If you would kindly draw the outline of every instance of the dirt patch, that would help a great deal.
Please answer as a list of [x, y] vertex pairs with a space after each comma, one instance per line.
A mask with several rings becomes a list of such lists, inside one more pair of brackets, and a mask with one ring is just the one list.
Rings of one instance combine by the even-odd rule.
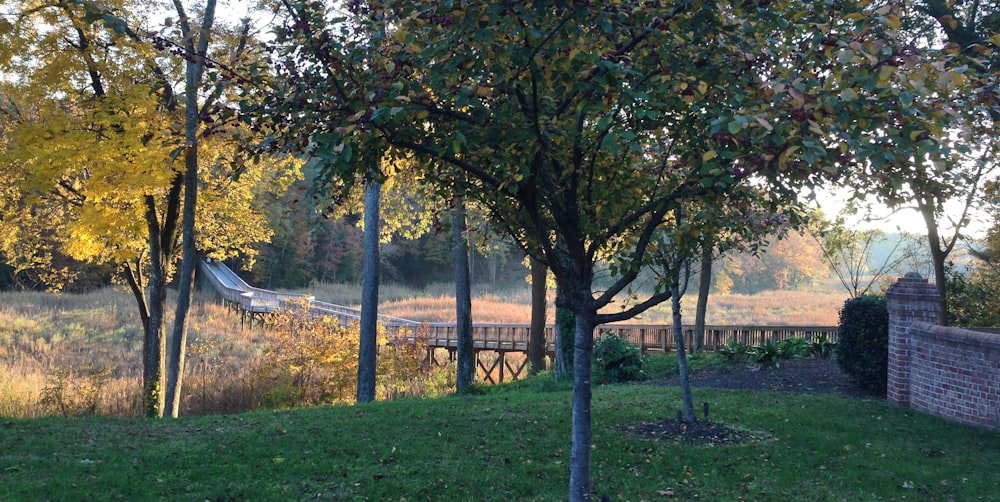
[[[837, 394], [854, 397], [877, 398], [878, 396], [862, 389], [853, 383], [851, 378], [841, 370], [834, 359], [830, 358], [785, 359], [778, 368], [762, 368], [755, 364], [738, 364], [724, 368], [710, 368], [692, 372], [688, 377], [693, 388], [714, 388], [744, 390], [763, 390], [823, 394]], [[673, 376], [668, 378], [648, 383], [654, 385], [679, 386], [679, 376]]]
[[736, 445], [769, 440], [773, 437], [768, 433], [748, 431], [734, 428], [725, 424], [704, 420], [698, 420], [694, 423], [688, 424], [676, 419], [667, 419], [659, 422], [635, 424], [624, 427], [625, 432], [644, 439], [667, 442], [677, 445], [686, 445], [702, 447], [712, 447]]
[[[762, 368], [757, 365], [747, 365], [739, 364], [724, 368], [703, 369], [689, 374], [689, 380], [692, 388], [713, 388], [743, 390], [759, 390], [823, 394], [834, 394], [862, 398], [876, 398], [880, 397], [858, 387], [839, 367], [834, 359], [828, 358], [785, 359], [778, 368]], [[736, 429], [725, 424], [702, 420], [689, 424], [674, 418], [660, 421], [626, 426], [624, 431], [642, 438], [695, 446], [728, 446], [770, 439], [768, 434]], [[653, 385], [679, 386], [679, 376], [673, 376], [666, 379], [648, 382]]]

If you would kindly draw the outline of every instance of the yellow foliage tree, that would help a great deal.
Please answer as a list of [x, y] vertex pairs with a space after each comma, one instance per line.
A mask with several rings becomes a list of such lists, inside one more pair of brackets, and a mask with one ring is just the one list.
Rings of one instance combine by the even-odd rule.
[[[183, 160], [186, 105], [178, 82], [183, 52], [162, 50], [175, 34], [168, 19], [159, 34], [130, 29], [145, 24], [150, 14], [142, 2], [115, 0], [99, 7], [88, 2], [33, 2], [18, 0], [0, 2], [11, 15], [0, 20], [0, 63], [3, 133], [0, 155], [0, 189], [6, 196], [0, 203], [0, 254], [19, 268], [51, 269], [56, 251], [84, 262], [114, 264], [136, 299], [143, 327], [144, 401], [147, 415], [161, 416], [164, 408], [166, 289], [180, 255], [185, 166]], [[202, 194], [197, 210], [197, 247], [217, 259], [252, 251], [248, 244], [270, 238], [259, 200], [263, 192], [283, 190], [298, 175], [297, 168], [272, 169], [273, 165], [238, 162], [235, 134], [240, 128], [229, 111], [225, 81], [217, 80], [202, 84], [210, 108], [197, 110], [204, 122], [196, 132], [200, 142], [198, 185]], [[244, 56], [240, 32], [221, 26], [216, 34], [215, 60], [235, 61]], [[69, 276], [55, 273], [47, 286], [58, 290]], [[240, 164], [238, 174], [230, 166]]]

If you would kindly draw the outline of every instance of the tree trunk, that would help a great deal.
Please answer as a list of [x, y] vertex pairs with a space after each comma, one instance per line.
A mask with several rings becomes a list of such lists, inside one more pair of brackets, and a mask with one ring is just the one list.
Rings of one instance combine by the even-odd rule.
[[575, 331], [575, 314], [563, 305], [562, 299], [564, 292], [557, 287], [555, 339], [555, 379], [562, 380], [572, 378]]
[[688, 367], [685, 348], [681, 312], [681, 303], [682, 289], [680, 285], [680, 275], [679, 266], [675, 266], [672, 272], [671, 298], [672, 306], [673, 328], [679, 367], [680, 384], [682, 392], [683, 406], [683, 420], [687, 423], [692, 423], [696, 420], [691, 389], [688, 374]]
[[456, 390], [460, 393], [466, 391], [474, 381], [475, 371], [475, 356], [472, 333], [471, 298], [471, 286], [469, 260], [469, 251], [465, 235], [466, 216], [464, 202], [461, 198], [457, 198], [455, 208], [452, 214], [453, 222], [453, 242], [455, 258], [456, 304], [457, 365]]
[[366, 180], [364, 212], [364, 243], [362, 277], [362, 303], [361, 308], [359, 356], [356, 399], [358, 403], [367, 403], [375, 400], [378, 307], [379, 269], [379, 210], [381, 185], [374, 177], [374, 173], [370, 171]]
[[165, 321], [164, 314], [166, 306], [166, 265], [162, 247], [160, 227], [152, 197], [146, 197], [146, 219], [150, 252], [150, 272], [148, 284], [144, 293], [146, 297], [145, 304], [148, 314], [148, 323], [144, 325], [143, 354], [143, 414], [149, 418], [159, 418], [163, 416], [165, 401], [164, 391], [165, 383]]
[[[167, 412], [175, 419], [179, 413], [184, 372], [189, 319], [188, 315], [193, 293], [193, 283], [197, 256], [195, 228], [199, 174], [198, 141], [198, 132], [201, 122], [199, 114], [198, 92], [204, 69], [204, 60], [214, 19], [216, 0], [207, 0], [197, 48], [190, 36], [187, 21], [182, 21], [187, 36], [185, 44], [190, 57], [186, 61], [186, 74], [185, 145], [184, 158], [185, 162], [183, 215], [182, 222], [182, 240], [183, 246], [178, 295], [168, 361], [165, 403]], [[177, 14], [183, 18], [182, 11]]]
[[694, 352], [702, 350], [705, 336], [705, 329], [708, 299], [711, 287], [713, 258], [714, 245], [711, 238], [707, 238], [707, 242], [704, 245], [701, 258], [699, 280], [699, 291], [696, 306], [694, 336], [694, 346], [690, 349]]
[[945, 263], [948, 253], [941, 245], [940, 234], [932, 206], [928, 203], [920, 203], [920, 209], [926, 225], [928, 244], [934, 270], [936, 288], [939, 294], [938, 303], [938, 324], [942, 326], [948, 326], [946, 274]]
[[592, 388], [591, 374], [594, 321], [591, 315], [576, 313], [575, 320], [574, 360], [573, 364], [574, 370], [572, 402], [571, 457], [569, 491], [569, 499], [573, 501], [591, 501], [591, 443], [592, 433], [591, 410]]
[[540, 261], [531, 256], [530, 261], [531, 287], [531, 315], [528, 346], [529, 374], [534, 375], [545, 370], [546, 342], [545, 338], [546, 314], [546, 289], [547, 267]]

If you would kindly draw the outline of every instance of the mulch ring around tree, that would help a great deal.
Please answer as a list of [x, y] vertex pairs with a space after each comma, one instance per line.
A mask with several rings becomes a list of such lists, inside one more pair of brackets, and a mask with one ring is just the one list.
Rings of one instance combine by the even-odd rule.
[[765, 432], [755, 432], [734, 428], [725, 424], [713, 422], [708, 420], [698, 420], [689, 424], [681, 420], [670, 418], [658, 422], [627, 425], [623, 427], [624, 431], [641, 439], [672, 443], [676, 445], [683, 445], [701, 447], [711, 447], [732, 446], [771, 440], [773, 436]]

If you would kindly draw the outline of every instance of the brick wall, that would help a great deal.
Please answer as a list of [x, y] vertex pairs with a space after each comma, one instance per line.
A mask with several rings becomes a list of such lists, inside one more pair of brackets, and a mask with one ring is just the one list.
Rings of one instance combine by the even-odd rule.
[[887, 399], [892, 403], [964, 423], [1000, 430], [1000, 335], [948, 327], [937, 326], [938, 296], [936, 289], [920, 276], [911, 273], [900, 279], [889, 288], [886, 295], [889, 314], [889, 351]]

